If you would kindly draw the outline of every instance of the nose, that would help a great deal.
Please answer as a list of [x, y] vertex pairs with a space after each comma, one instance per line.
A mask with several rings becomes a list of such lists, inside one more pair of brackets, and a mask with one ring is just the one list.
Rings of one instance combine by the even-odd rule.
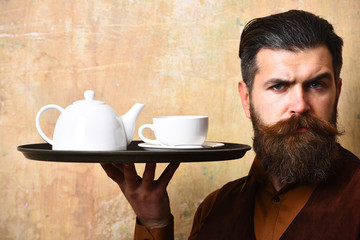
[[300, 115], [309, 111], [310, 109], [310, 105], [309, 105], [306, 93], [302, 87], [299, 87], [294, 89], [290, 96], [289, 110], [289, 114], [292, 115]]

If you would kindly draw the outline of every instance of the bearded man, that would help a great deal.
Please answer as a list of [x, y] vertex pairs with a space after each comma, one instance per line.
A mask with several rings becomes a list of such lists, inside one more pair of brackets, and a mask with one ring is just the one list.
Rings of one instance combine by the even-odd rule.
[[[303, 11], [294, 10], [252, 20], [245, 27], [241, 36], [239, 55], [241, 59], [243, 81], [239, 82], [239, 91], [246, 116], [251, 119], [254, 130], [253, 146], [256, 156], [248, 176], [229, 183], [207, 196], [197, 210], [189, 239], [265, 239], [360, 239], [360, 161], [357, 157], [337, 143], [337, 138], [341, 133], [337, 128], [337, 104], [341, 92], [342, 80], [340, 76], [342, 64], [342, 39], [336, 35], [331, 24], [316, 15]], [[158, 181], [154, 181], [155, 164], [147, 164], [142, 179], [137, 174], [133, 164], [115, 165], [102, 165], [106, 172], [118, 184], [137, 215], [138, 219], [135, 231], [135, 239], [173, 239], [173, 224], [166, 187], [179, 164], [171, 163]]]

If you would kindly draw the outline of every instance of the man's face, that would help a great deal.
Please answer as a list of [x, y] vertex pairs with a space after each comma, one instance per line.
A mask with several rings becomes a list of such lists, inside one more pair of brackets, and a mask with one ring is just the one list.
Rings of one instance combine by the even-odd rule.
[[336, 88], [332, 63], [332, 56], [326, 46], [320, 46], [315, 48], [293, 52], [284, 50], [277, 50], [263, 49], [258, 52], [257, 59], [258, 71], [255, 77], [252, 91], [251, 98], [244, 83], [240, 83], [239, 88], [246, 114], [250, 119], [250, 101], [261, 122], [266, 125], [270, 125], [282, 120], [288, 119], [293, 115], [297, 115], [305, 113], [309, 113], [318, 118], [326, 121], [333, 122], [334, 112], [341, 89], [341, 78]]
[[332, 56], [326, 47], [321, 46], [316, 48], [295, 52], [264, 49], [260, 51], [257, 56], [258, 72], [255, 77], [252, 92], [250, 96], [244, 83], [239, 83], [239, 89], [244, 109], [248, 117], [252, 120], [254, 128], [254, 141], [253, 146], [255, 151], [260, 158], [267, 173], [278, 178], [283, 185], [296, 182], [303, 183], [313, 183], [324, 181], [331, 173], [334, 167], [334, 163], [337, 153], [336, 137], [339, 133], [336, 128], [336, 107], [341, 88], [341, 80], [336, 88], [332, 65]]

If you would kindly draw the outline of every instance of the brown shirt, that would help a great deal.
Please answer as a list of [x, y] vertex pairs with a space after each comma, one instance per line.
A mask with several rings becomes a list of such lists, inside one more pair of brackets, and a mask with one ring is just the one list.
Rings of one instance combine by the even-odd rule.
[[[255, 158], [254, 162], [250, 170], [249, 175], [253, 175], [262, 183], [256, 196], [255, 204], [254, 219], [255, 235], [257, 240], [267, 239], [265, 240], [279, 239], [289, 225], [304, 206], [308, 200], [315, 188], [315, 186], [310, 185], [292, 186], [288, 186], [277, 192], [265, 176], [264, 170], [259, 159]], [[203, 222], [211, 211], [219, 191], [219, 189], [206, 197], [199, 207], [195, 215], [193, 225], [189, 239], [190, 240], [195, 240], [198, 232], [202, 226]], [[169, 240], [173, 239], [173, 221], [169, 226], [159, 229], [153, 229], [149, 231], [144, 227], [138, 224], [135, 226], [135, 240], [142, 240], [146, 239], [153, 240]]]

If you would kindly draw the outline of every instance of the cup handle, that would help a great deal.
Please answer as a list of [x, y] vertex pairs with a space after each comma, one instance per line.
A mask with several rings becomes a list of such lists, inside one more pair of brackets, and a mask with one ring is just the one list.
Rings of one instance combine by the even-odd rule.
[[63, 108], [59, 106], [54, 104], [50, 104], [45, 106], [40, 109], [36, 117], [36, 127], [38, 132], [43, 139], [50, 144], [53, 145], [53, 140], [52, 140], [48, 137], [45, 134], [41, 128], [40, 124], [40, 120], [41, 116], [46, 110], [51, 109], [55, 109], [61, 112], [61, 114], [64, 110]]
[[146, 143], [157, 145], [160, 145], [160, 142], [159, 141], [146, 138], [142, 133], [143, 130], [147, 128], [151, 129], [154, 133], [154, 129], [152, 124], [145, 124], [141, 126], [138, 131], [138, 136], [139, 134], [140, 139]]

